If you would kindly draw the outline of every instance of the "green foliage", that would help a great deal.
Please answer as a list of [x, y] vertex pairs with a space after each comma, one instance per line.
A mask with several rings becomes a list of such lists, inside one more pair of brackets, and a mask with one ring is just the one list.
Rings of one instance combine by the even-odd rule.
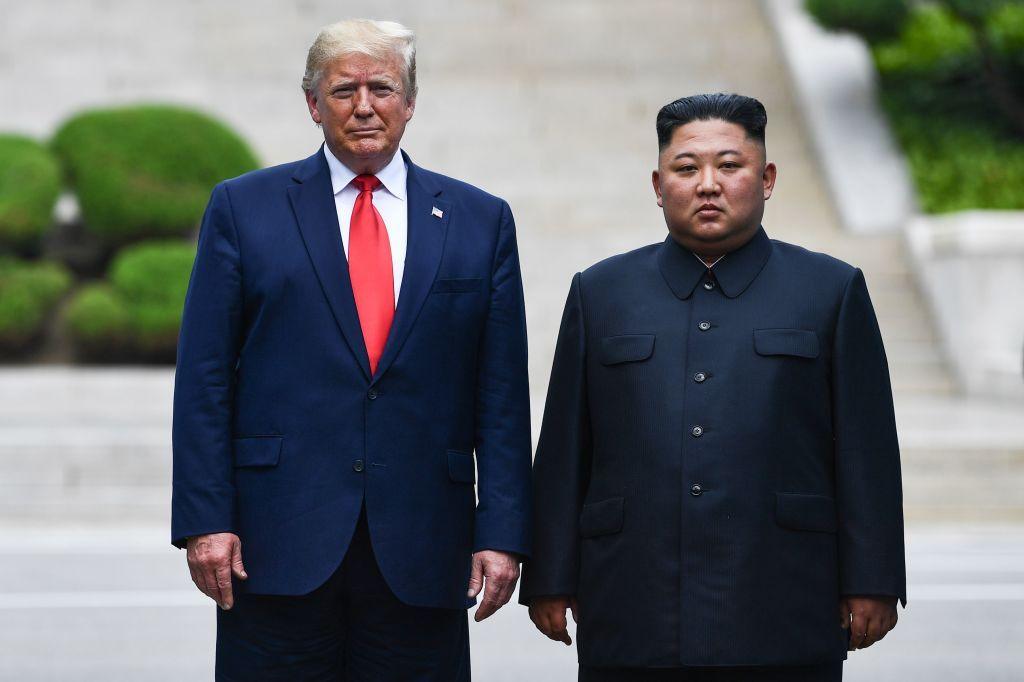
[[870, 43], [877, 43], [897, 37], [908, 14], [908, 0], [805, 0], [805, 6], [809, 13], [825, 28], [835, 31], [848, 31], [858, 34]]
[[19, 250], [30, 247], [50, 225], [54, 206], [61, 188], [59, 165], [50, 151], [40, 144], [28, 138], [14, 135], [0, 135], [0, 243]]
[[23, 351], [42, 333], [42, 329], [48, 315], [71, 285], [71, 277], [63, 267], [55, 263], [43, 262], [25, 262], [3, 257], [0, 261], [0, 351], [9, 354]]
[[218, 181], [258, 168], [258, 162], [244, 141], [224, 124], [203, 114], [178, 107], [147, 105], [90, 111], [73, 117], [58, 130], [52, 145], [62, 160], [77, 194], [85, 223], [89, 229], [114, 244], [137, 240], [143, 237], [185, 235], [198, 224], [212, 188]]
[[184, 301], [195, 252], [193, 245], [175, 241], [159, 241], [139, 244], [122, 250], [112, 263], [108, 275], [108, 283], [90, 286], [80, 291], [69, 307], [66, 321], [83, 357], [106, 360], [149, 360], [173, 362]]
[[949, 9], [938, 5], [925, 5], [915, 10], [906, 23], [900, 39], [875, 45], [873, 49], [875, 63], [881, 74], [912, 74], [918, 76], [933, 75], [937, 77], [967, 68], [976, 68], [979, 55], [971, 29]]
[[961, 101], [962, 109], [953, 104], [945, 108], [920, 106], [928, 100], [913, 93], [913, 89], [893, 84], [882, 95], [894, 132], [906, 155], [922, 207], [928, 213], [939, 213], [970, 209], [1024, 209], [1024, 145], [991, 119], [986, 126], [985, 115], [979, 114], [978, 119], [970, 119], [967, 102]]

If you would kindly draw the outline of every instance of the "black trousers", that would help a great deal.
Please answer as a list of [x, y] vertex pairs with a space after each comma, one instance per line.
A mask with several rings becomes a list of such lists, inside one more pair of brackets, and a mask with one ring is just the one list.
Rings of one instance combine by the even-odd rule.
[[470, 682], [470, 667], [467, 611], [413, 607], [400, 602], [388, 587], [379, 570], [369, 539], [364, 510], [360, 517], [352, 543], [339, 569], [316, 591], [299, 597], [237, 594], [231, 611], [217, 609], [216, 681], [253, 682], [268, 680], [354, 682]]
[[653, 669], [623, 668], [593, 668], [580, 666], [579, 682], [840, 682], [842, 678], [842, 660], [832, 663], [806, 666], [736, 667], [696, 667]]

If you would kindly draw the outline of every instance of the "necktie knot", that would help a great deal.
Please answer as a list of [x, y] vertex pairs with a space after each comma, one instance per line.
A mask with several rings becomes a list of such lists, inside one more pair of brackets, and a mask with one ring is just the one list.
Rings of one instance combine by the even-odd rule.
[[373, 191], [383, 183], [374, 175], [367, 174], [363, 174], [355, 177], [352, 181], [353, 185], [361, 192]]

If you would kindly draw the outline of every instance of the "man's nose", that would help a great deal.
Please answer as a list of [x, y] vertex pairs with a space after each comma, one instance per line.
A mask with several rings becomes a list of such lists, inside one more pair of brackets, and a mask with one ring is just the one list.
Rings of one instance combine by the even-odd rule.
[[698, 187], [698, 193], [702, 195], [713, 194], [717, 193], [718, 189], [718, 182], [713, 168], [706, 168], [701, 171]]
[[372, 115], [373, 111], [369, 89], [364, 87], [357, 89], [354, 95], [355, 113], [357, 116], [366, 117]]

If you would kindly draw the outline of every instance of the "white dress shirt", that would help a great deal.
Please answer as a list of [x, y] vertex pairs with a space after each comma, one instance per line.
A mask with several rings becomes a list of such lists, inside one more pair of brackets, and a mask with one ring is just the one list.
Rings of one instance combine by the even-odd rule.
[[[375, 176], [383, 183], [373, 194], [373, 204], [383, 220], [388, 236], [392, 258], [395, 302], [397, 304], [402, 283], [407, 246], [408, 217], [407, 200], [407, 170], [400, 149], [388, 164]], [[351, 216], [359, 191], [352, 185], [352, 181], [357, 175], [338, 160], [325, 144], [323, 148], [328, 163], [345, 256], [348, 257]]]

